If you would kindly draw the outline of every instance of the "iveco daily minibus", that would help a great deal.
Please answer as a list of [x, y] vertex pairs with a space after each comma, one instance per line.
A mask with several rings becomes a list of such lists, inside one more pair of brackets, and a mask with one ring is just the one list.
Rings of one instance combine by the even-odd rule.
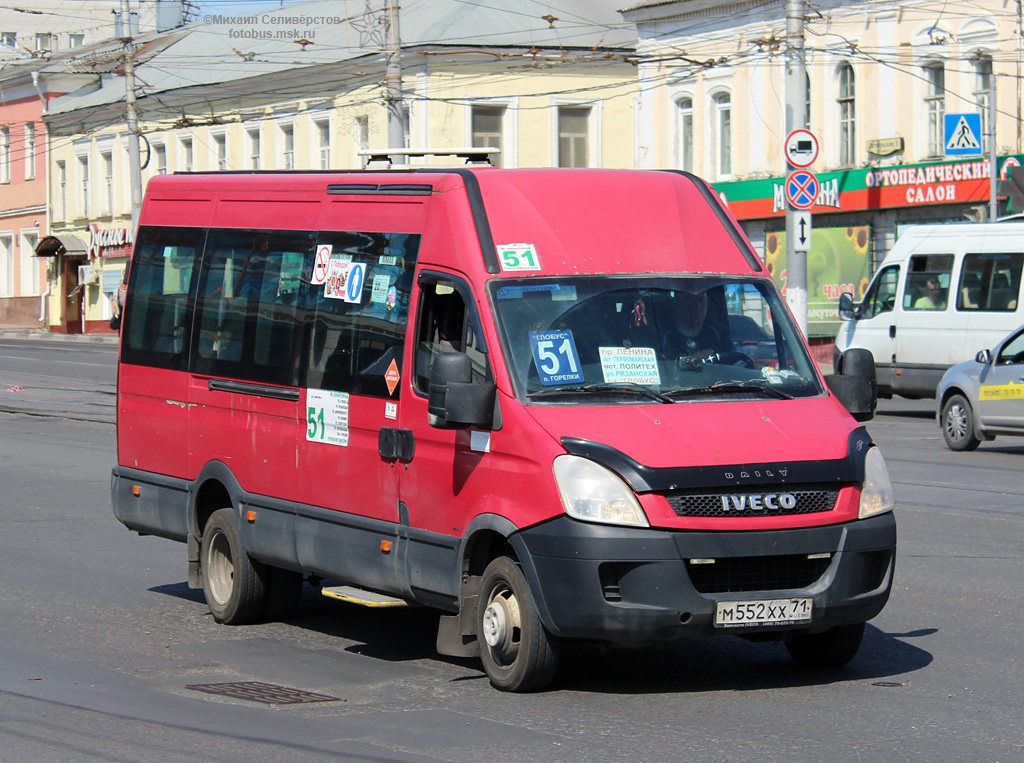
[[707, 184], [686, 172], [464, 168], [432, 170], [210, 173], [154, 177], [147, 190], [130, 272], [118, 371], [117, 463], [111, 476], [114, 513], [126, 527], [186, 544], [189, 584], [201, 588], [216, 620], [238, 625], [289, 616], [307, 580], [334, 597], [369, 603], [417, 603], [441, 610], [437, 649], [447, 655], [480, 656], [491, 683], [520, 692], [549, 684], [562, 652], [581, 640], [629, 645], [721, 634], [784, 642], [796, 661], [834, 667], [855, 657], [867, 622], [884, 607], [892, 585], [896, 542], [892, 494], [883, 457], [840, 399], [862, 420], [873, 411], [870, 374], [823, 379], [783, 301], [736, 223]]

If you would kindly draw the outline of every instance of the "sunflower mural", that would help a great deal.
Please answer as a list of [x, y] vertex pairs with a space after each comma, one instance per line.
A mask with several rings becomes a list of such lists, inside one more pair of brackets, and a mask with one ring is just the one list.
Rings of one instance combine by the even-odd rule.
[[[844, 227], [813, 229], [810, 248], [807, 254], [808, 304], [808, 328], [810, 336], [830, 336], [835, 334], [840, 324], [838, 316], [838, 301], [841, 293], [849, 293], [856, 302], [862, 299], [871, 277], [871, 226], [849, 226]], [[787, 249], [785, 232], [766, 232], [765, 243], [765, 265], [781, 293], [785, 294]]]

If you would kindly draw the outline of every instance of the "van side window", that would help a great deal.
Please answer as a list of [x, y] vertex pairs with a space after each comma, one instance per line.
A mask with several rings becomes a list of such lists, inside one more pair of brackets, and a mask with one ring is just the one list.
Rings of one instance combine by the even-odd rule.
[[968, 254], [964, 257], [956, 303], [957, 311], [976, 311], [1013, 312], [1017, 308], [1024, 254], [1018, 253], [987, 253], [983, 254]]
[[329, 296], [326, 285], [311, 285], [307, 302], [307, 357], [304, 386], [397, 400], [400, 387], [390, 394], [386, 375], [393, 362], [401, 377], [411, 291], [420, 239], [420, 234], [352, 232], [321, 232], [317, 242], [317, 251], [329, 246], [332, 260], [363, 263], [366, 267], [358, 301], [352, 302]]
[[[490, 373], [485, 346], [477, 331], [478, 324], [473, 318], [472, 308], [468, 309], [462, 295], [453, 281], [440, 279], [436, 281], [425, 281], [421, 283], [417, 328], [415, 383], [417, 391], [426, 394], [434, 358], [442, 352], [465, 352], [472, 360], [472, 381], [477, 384], [489, 380]], [[469, 293], [468, 286], [463, 285], [463, 293]]]
[[256, 382], [294, 386], [299, 386], [299, 345], [301, 334], [300, 306], [303, 268], [307, 259], [312, 259], [315, 241], [314, 234], [306, 232], [243, 230], [210, 230], [198, 291], [196, 318], [198, 325], [193, 370], [198, 373]]
[[123, 326], [122, 362], [172, 370], [184, 370], [187, 366], [188, 335], [190, 330], [189, 296], [205, 238], [206, 230], [194, 228], [161, 228], [141, 227], [130, 273], [130, 285]]
[[896, 303], [896, 295], [899, 276], [899, 266], [890, 266], [881, 271], [874, 283], [865, 296], [862, 303], [862, 313], [864, 318], [871, 318], [882, 313], [892, 311]]
[[903, 301], [903, 310], [945, 310], [947, 306], [951, 275], [954, 258], [953, 254], [921, 254], [911, 256]]

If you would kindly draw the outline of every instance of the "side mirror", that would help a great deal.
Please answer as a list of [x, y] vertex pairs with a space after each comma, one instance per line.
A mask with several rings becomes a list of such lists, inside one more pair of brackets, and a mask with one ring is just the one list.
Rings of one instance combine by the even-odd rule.
[[854, 305], [852, 298], [847, 292], [840, 295], [838, 306], [838, 311], [840, 318], [847, 320], [855, 320], [860, 317], [859, 312], [859, 307]]
[[873, 418], [877, 402], [877, 386], [874, 359], [870, 351], [860, 348], [854, 348], [841, 353], [835, 373], [825, 377], [830, 390], [857, 421], [867, 421]]
[[983, 350], [979, 351], [975, 357], [975, 361], [980, 364], [987, 365], [991, 364], [992, 360], [991, 352], [988, 348]]
[[488, 430], [493, 429], [496, 385], [486, 383], [472, 383], [472, 364], [468, 355], [460, 352], [441, 353], [434, 358], [428, 388], [428, 405], [429, 423], [436, 428], [456, 428], [470, 426]]

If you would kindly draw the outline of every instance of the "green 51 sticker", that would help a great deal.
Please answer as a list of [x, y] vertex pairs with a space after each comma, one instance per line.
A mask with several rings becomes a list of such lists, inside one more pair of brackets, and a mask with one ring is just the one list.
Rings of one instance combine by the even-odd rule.
[[497, 246], [502, 271], [539, 271], [541, 268], [535, 247], [531, 244], [507, 244]]

